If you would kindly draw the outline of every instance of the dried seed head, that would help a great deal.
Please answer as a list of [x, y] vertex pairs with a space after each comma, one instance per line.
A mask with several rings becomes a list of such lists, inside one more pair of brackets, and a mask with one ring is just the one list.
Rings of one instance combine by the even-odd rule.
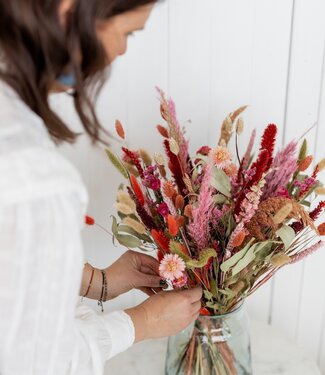
[[164, 156], [160, 153], [155, 153], [154, 156], [154, 161], [159, 165], [165, 165], [165, 161]]
[[284, 221], [290, 214], [293, 208], [292, 204], [291, 203], [287, 203], [281, 208], [277, 211], [273, 218], [273, 222], [276, 224], [280, 224], [284, 222]]
[[236, 127], [236, 131], [237, 135], [241, 135], [244, 129], [244, 122], [242, 118], [240, 118], [242, 117], [238, 118]]
[[129, 217], [127, 217], [123, 219], [123, 223], [131, 228], [135, 231], [140, 234], [145, 234], [146, 230], [146, 227], [141, 223]]
[[287, 254], [283, 253], [281, 253], [274, 255], [271, 259], [271, 264], [275, 267], [281, 267], [289, 263], [290, 263], [291, 259]]
[[174, 138], [170, 138], [169, 140], [169, 144], [170, 150], [174, 155], [178, 155], [180, 150], [179, 146], [175, 139]]
[[325, 195], [325, 188], [323, 187], [318, 187], [315, 189], [315, 193], [318, 195]]
[[139, 154], [145, 165], [148, 166], [152, 164], [152, 159], [151, 157], [146, 150], [142, 149], [139, 149]]
[[325, 169], [325, 158], [321, 160], [318, 164], [318, 168], [319, 172], [320, 172]]
[[122, 203], [117, 203], [116, 202], [115, 207], [118, 210], [116, 211], [123, 213], [121, 214], [129, 215], [134, 213], [136, 211], [132, 209], [129, 205]]

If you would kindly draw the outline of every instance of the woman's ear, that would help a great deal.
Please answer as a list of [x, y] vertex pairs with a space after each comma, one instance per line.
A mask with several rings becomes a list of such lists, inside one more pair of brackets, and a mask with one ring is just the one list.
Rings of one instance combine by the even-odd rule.
[[58, 10], [59, 14], [60, 23], [64, 26], [66, 23], [67, 15], [73, 6], [74, 6], [75, 0], [61, 0]]

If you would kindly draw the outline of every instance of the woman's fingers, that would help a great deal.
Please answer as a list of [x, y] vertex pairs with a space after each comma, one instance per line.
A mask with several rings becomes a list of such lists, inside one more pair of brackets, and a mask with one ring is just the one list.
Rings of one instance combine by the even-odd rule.
[[192, 314], [198, 314], [202, 306], [201, 304], [201, 300], [193, 303], [192, 304]]
[[136, 254], [138, 255], [141, 262], [141, 266], [146, 266], [156, 273], [157, 275], [159, 272], [159, 264], [158, 260], [153, 257], [146, 254], [138, 253]]

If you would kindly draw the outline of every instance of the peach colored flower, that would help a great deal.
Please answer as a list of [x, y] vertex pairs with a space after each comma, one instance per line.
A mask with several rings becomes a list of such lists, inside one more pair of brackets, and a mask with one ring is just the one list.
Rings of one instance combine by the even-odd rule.
[[181, 257], [176, 254], [166, 254], [162, 260], [159, 266], [159, 273], [162, 278], [172, 281], [179, 279], [184, 276], [183, 275], [183, 271], [185, 270], [185, 264]]
[[209, 155], [212, 160], [218, 169], [223, 169], [227, 167], [231, 164], [231, 155], [229, 151], [226, 147], [220, 146], [219, 146], [215, 149], [211, 150]]
[[184, 274], [179, 278], [175, 279], [173, 282], [173, 286], [177, 288], [181, 288], [187, 284], [187, 278], [186, 274]]
[[238, 172], [238, 168], [237, 167], [234, 163], [230, 163], [224, 170], [226, 174], [230, 177], [232, 177], [236, 176]]

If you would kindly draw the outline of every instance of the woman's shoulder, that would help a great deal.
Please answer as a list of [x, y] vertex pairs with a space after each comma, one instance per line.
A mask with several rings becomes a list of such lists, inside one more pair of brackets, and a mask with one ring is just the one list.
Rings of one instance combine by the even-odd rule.
[[56, 194], [71, 192], [77, 192], [85, 205], [87, 201], [87, 193], [79, 172], [68, 160], [59, 153], [56, 146], [50, 137], [45, 126], [38, 117], [24, 107], [11, 91], [3, 90], [0, 83], [0, 200], [0, 204], [8, 204], [28, 199], [28, 200]]

